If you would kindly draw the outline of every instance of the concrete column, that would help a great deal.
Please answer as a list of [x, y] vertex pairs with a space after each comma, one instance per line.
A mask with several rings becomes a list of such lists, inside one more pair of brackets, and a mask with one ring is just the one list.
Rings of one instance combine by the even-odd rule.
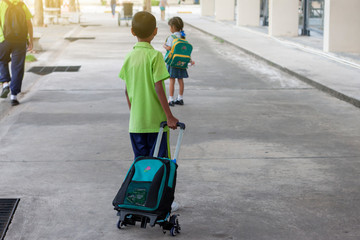
[[215, 14], [215, 0], [202, 0], [200, 1], [201, 9], [201, 15], [204, 16], [214, 16]]
[[299, 20], [299, 11], [298, 13], [299, 5], [299, 0], [270, 0], [269, 5], [269, 34], [272, 36], [298, 36]]
[[324, 33], [324, 51], [329, 52], [347, 52], [360, 53], [360, 0], [325, 0], [325, 4]]
[[144, 0], [143, 9], [145, 11], [151, 12], [151, 0]]
[[215, 12], [216, 20], [227, 20], [231, 21], [234, 20], [235, 16], [235, 0], [215, 0]]
[[260, 0], [238, 0], [237, 13], [237, 25], [244, 26], [259, 26], [260, 24]]

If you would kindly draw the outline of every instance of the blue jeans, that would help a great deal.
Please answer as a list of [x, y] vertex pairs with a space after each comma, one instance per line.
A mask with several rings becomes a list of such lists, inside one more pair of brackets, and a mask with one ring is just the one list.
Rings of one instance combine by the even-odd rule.
[[[26, 53], [26, 42], [17, 42], [17, 43], [5, 41], [0, 43], [0, 82], [4, 83], [5, 82], [10, 82], [10, 89], [12, 95], [16, 95], [21, 92], [22, 81], [24, 74], [24, 69]], [[9, 70], [9, 63], [11, 60], [11, 77]]]
[[112, 15], [115, 16], [115, 15], [116, 11], [115, 13], [116, 6], [116, 2], [115, 4], [111, 4]]
[[[153, 155], [155, 148], [155, 144], [157, 139], [158, 133], [130, 133], [130, 137], [133, 150], [134, 154], [134, 159], [141, 156], [153, 156]], [[168, 145], [169, 138], [168, 137], [169, 132], [164, 132], [163, 134], [158, 156], [161, 157], [166, 158], [170, 158], [169, 154]]]

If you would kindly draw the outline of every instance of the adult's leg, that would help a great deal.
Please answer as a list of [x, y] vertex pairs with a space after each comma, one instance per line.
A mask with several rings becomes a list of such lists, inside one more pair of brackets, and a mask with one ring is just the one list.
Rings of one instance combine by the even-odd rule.
[[11, 46], [5, 41], [4, 41], [0, 43], [0, 81], [1, 83], [10, 82], [11, 80], [9, 69], [9, 67], [8, 65], [10, 61]]
[[111, 7], [113, 18], [115, 15], [116, 4], [111, 4]]
[[26, 51], [26, 42], [21, 42], [23, 43], [16, 43], [12, 44], [12, 50], [11, 67], [11, 71], [12, 75], [10, 84], [11, 94], [15, 96], [19, 93], [21, 92], [22, 80], [23, 80]]

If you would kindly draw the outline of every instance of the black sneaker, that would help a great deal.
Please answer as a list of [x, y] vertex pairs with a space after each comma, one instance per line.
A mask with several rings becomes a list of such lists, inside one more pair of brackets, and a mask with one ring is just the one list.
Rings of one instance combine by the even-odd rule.
[[11, 99], [11, 104], [12, 106], [16, 106], [20, 104], [18, 100], [17, 99], [13, 99], [12, 101]]
[[175, 105], [174, 101], [169, 101], [169, 106], [173, 106], [172, 107]]
[[184, 105], [184, 103], [182, 99], [180, 100], [177, 99], [177, 101], [176, 99], [174, 103], [180, 105]]
[[2, 98], [7, 98], [8, 95], [10, 91], [9, 86], [7, 86], [3, 88], [0, 96]]

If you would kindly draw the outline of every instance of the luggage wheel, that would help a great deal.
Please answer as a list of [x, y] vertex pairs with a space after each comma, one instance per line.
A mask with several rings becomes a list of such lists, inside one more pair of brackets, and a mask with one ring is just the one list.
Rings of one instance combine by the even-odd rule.
[[118, 229], [122, 229], [123, 226], [126, 226], [126, 224], [122, 221], [119, 219], [117, 223], [117, 225]]
[[133, 225], [133, 227], [136, 223], [136, 221], [134, 220], [132, 215], [128, 215], [130, 216], [127, 216], [122, 222], [121, 217], [119, 219], [117, 223], [117, 225], [118, 229], [122, 229], [122, 227], [129, 225]]
[[172, 215], [169, 220], [169, 221], [164, 224], [163, 227], [163, 232], [165, 235], [166, 231], [166, 230], [170, 230], [170, 234], [171, 236], [175, 236], [179, 233], [180, 233], [181, 228], [179, 223], [178, 218], [179, 215]]

